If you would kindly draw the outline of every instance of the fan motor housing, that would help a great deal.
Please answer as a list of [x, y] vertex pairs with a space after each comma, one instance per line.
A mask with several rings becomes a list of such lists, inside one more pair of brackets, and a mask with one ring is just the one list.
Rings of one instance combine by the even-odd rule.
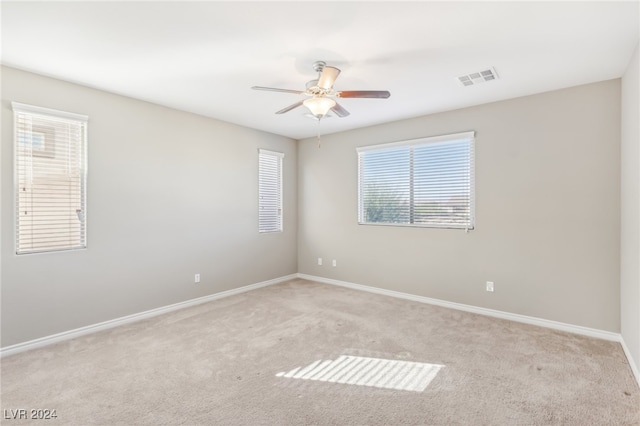
[[315, 72], [321, 73], [324, 68], [326, 64], [326, 62], [322, 61], [317, 61], [313, 63], [313, 68]]
[[325, 96], [329, 95], [329, 96], [333, 95], [333, 91], [331, 89], [327, 90], [319, 87], [318, 84], [319, 79], [314, 79], [316, 80], [311, 80], [306, 83], [306, 93], [310, 95], [317, 96]]

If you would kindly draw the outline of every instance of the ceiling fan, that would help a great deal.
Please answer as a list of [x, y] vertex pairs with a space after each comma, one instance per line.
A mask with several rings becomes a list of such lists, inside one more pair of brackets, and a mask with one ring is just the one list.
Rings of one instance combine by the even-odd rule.
[[313, 63], [313, 68], [318, 74], [318, 78], [310, 81], [306, 83], [306, 90], [302, 91], [258, 86], [253, 86], [252, 89], [257, 90], [271, 91], [306, 95], [310, 97], [295, 103], [276, 112], [276, 114], [283, 114], [296, 108], [303, 105], [309, 109], [313, 118], [319, 120], [325, 116], [330, 110], [335, 113], [338, 117], [347, 117], [350, 113], [336, 102], [335, 98], [378, 98], [385, 99], [390, 97], [390, 91], [336, 91], [333, 87], [334, 83], [341, 71], [337, 67], [328, 66], [322, 61], [317, 61]]

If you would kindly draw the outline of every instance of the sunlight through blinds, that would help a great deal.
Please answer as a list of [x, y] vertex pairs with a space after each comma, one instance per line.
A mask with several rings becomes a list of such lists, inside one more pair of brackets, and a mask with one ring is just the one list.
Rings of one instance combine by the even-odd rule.
[[425, 390], [445, 365], [398, 360], [381, 359], [346, 355], [342, 355], [334, 360], [318, 360], [305, 367], [297, 367], [291, 370], [277, 373], [276, 377], [291, 379], [297, 379], [362, 386], [420, 392]]

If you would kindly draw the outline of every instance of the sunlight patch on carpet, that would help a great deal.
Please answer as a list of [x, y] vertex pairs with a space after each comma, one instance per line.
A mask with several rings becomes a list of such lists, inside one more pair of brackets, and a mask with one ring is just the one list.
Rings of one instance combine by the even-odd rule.
[[443, 365], [404, 361], [341, 355], [337, 360], [318, 360], [307, 366], [295, 368], [287, 372], [276, 373], [276, 377], [317, 381], [391, 389], [421, 392], [425, 390], [430, 383], [436, 376]]

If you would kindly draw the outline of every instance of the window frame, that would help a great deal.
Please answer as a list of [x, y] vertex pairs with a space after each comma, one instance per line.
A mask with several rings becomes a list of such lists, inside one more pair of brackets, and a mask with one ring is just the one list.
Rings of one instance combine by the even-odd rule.
[[[14, 253], [18, 256], [37, 254], [65, 252], [87, 249], [88, 234], [87, 217], [88, 201], [87, 196], [88, 178], [88, 125], [89, 117], [85, 115], [15, 102], [11, 102], [13, 113], [13, 186], [14, 190], [13, 201], [14, 227], [13, 231], [14, 245]], [[20, 135], [23, 131], [18, 124], [20, 115], [26, 115], [40, 119], [61, 122], [67, 122], [80, 127], [78, 135], [78, 146], [81, 151], [78, 157], [80, 161], [80, 167], [78, 167], [80, 188], [78, 197], [80, 201], [81, 209], [76, 211], [78, 218], [82, 223], [79, 239], [79, 244], [73, 245], [63, 245], [52, 247], [20, 248], [20, 218], [21, 204], [19, 199], [21, 170], [18, 162], [20, 157]], [[45, 124], [34, 125], [42, 131], [35, 131], [46, 136], [43, 139], [43, 147], [36, 150], [32, 149], [31, 158], [55, 158], [55, 126], [53, 122], [49, 125]], [[53, 135], [53, 141], [47, 141], [46, 134]]]
[[[468, 131], [458, 133], [427, 137], [359, 147], [356, 148], [357, 156], [357, 216], [359, 225], [386, 226], [393, 226], [417, 228], [450, 229], [461, 229], [467, 231], [475, 229], [475, 135], [475, 131]], [[436, 143], [457, 142], [465, 141], [469, 143], [468, 165], [469, 169], [469, 215], [468, 224], [460, 225], [449, 223], [413, 223], [414, 217], [413, 213], [409, 213], [409, 222], [366, 222], [365, 217], [365, 211], [363, 197], [363, 186], [362, 155], [367, 152], [396, 148], [407, 147], [411, 150], [415, 147]], [[410, 176], [409, 207], [410, 212], [415, 211], [414, 192], [414, 182], [415, 172], [412, 159], [407, 170]]]
[[[280, 233], [284, 231], [284, 211], [283, 207], [284, 193], [283, 177], [284, 173], [284, 161], [285, 153], [259, 148], [258, 151], [258, 232], [262, 234], [275, 233]], [[277, 167], [278, 171], [277, 180], [277, 219], [277, 225], [275, 229], [267, 227], [265, 223], [262, 222], [262, 216], [261, 212], [263, 207], [262, 202], [261, 182], [262, 178], [262, 162], [261, 160], [263, 156], [271, 157], [276, 159], [278, 163]]]

